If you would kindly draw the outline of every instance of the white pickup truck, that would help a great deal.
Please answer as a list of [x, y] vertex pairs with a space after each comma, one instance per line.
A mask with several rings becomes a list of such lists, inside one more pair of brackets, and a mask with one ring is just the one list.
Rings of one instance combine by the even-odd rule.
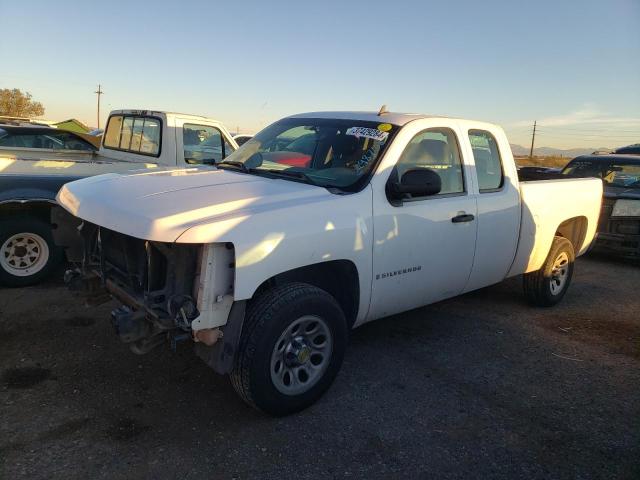
[[71, 143], [62, 137], [74, 135], [43, 127], [0, 128], [0, 286], [25, 286], [37, 283], [51, 273], [63, 256], [63, 248], [75, 240], [75, 222], [71, 222], [65, 211], [55, 207], [55, 196], [63, 184], [81, 178], [106, 173], [174, 166], [182, 167], [189, 164], [218, 162], [237, 148], [237, 144], [221, 123], [209, 118], [191, 115], [144, 110], [117, 110], [111, 112], [99, 152], [86, 142], [73, 138]]
[[391, 113], [334, 112], [296, 115], [271, 124], [213, 169], [169, 169], [140, 174], [110, 174], [66, 184], [58, 194], [59, 203], [84, 221], [79, 233], [85, 238], [84, 272], [68, 273], [68, 280], [99, 298], [101, 285], [124, 305], [111, 314], [118, 335], [140, 354], [160, 343], [192, 337], [199, 356], [219, 373], [230, 374], [235, 391], [249, 404], [275, 416], [295, 412], [313, 403], [329, 386], [340, 368], [350, 329], [363, 323], [442, 300], [523, 274], [526, 297], [534, 304], [548, 306], [561, 300], [571, 281], [575, 257], [586, 251], [594, 236], [603, 192], [600, 179], [574, 179], [520, 182], [504, 130], [492, 124], [458, 119]]

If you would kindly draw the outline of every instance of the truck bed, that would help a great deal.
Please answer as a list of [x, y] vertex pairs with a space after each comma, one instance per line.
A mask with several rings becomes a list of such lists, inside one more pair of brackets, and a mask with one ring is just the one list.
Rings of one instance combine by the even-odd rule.
[[568, 224], [566, 235], [577, 238], [575, 252], [576, 257], [586, 252], [595, 235], [602, 201], [602, 181], [595, 178], [571, 178], [565, 177], [550, 179], [548, 176], [544, 179], [520, 181], [521, 201], [521, 217], [518, 247], [515, 258], [508, 276], [539, 270], [544, 263], [555, 234], [564, 222]]

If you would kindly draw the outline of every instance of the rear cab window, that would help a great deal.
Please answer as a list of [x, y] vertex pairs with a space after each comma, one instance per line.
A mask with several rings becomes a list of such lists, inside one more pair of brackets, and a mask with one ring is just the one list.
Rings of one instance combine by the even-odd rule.
[[137, 115], [119, 114], [110, 116], [104, 136], [103, 146], [109, 149], [156, 157], [160, 156], [161, 132], [162, 123], [160, 119], [156, 117]]

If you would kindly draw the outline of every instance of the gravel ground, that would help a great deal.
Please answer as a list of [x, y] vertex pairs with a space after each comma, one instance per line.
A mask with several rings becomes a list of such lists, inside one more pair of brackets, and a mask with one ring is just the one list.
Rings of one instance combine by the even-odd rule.
[[640, 265], [594, 256], [578, 260], [573, 284], [562, 304], [552, 309], [535, 309], [524, 304], [518, 279], [428, 307], [375, 322], [354, 331], [343, 368], [334, 385], [318, 404], [298, 415], [279, 419], [269, 418], [243, 405], [226, 379], [215, 374], [196, 358], [187, 343], [174, 352], [163, 348], [142, 357], [133, 355], [112, 333], [108, 315], [112, 305], [87, 310], [60, 283], [0, 292], [0, 479], [105, 478], [489, 478], [640, 478]]

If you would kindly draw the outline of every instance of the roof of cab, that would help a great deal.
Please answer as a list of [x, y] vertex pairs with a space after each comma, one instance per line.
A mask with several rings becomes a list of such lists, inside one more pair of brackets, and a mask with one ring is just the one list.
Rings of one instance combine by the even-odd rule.
[[312, 112], [297, 114], [286, 118], [316, 118], [339, 119], [388, 123], [399, 126], [403, 126], [410, 121], [423, 118], [435, 118], [438, 116], [433, 116], [421, 114], [386, 112], [381, 114], [371, 111], [330, 111], [326, 112]]
[[208, 117], [197, 115], [181, 113], [177, 112], [161, 111], [148, 110], [138, 109], [121, 109], [119, 110], [114, 110], [110, 112], [110, 115], [124, 114], [141, 115], [155, 115], [157, 116], [162, 115], [166, 116], [167, 115], [178, 116], [187, 118], [198, 119], [202, 119], [210, 121], [218, 122], [218, 120]]
[[316, 118], [337, 119], [378, 122], [383, 123], [388, 123], [401, 127], [414, 120], [423, 119], [446, 119], [455, 120], [477, 128], [486, 127], [496, 127], [496, 125], [487, 122], [457, 118], [440, 115], [431, 115], [411, 113], [385, 112], [381, 114], [377, 112], [367, 111], [329, 111], [327, 112], [312, 112], [293, 115], [286, 118]]

